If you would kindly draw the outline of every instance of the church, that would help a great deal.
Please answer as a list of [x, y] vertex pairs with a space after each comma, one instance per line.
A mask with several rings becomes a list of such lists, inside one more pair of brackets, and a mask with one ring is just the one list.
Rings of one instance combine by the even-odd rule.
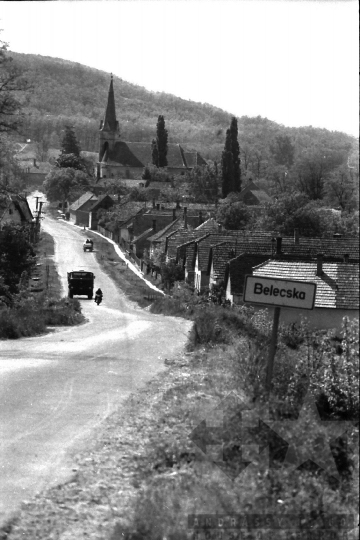
[[[115, 102], [113, 84], [113, 78], [111, 74], [110, 88], [109, 86], [108, 98], [104, 120], [101, 119], [99, 133], [99, 159], [97, 163], [97, 182], [104, 178], [125, 179], [140, 179], [142, 175], [144, 167], [152, 164], [152, 146], [151, 142], [147, 143], [141, 142], [126, 142], [121, 140], [119, 124], [116, 118]], [[196, 166], [206, 165], [206, 161], [201, 156], [198, 152], [187, 152], [180, 144], [168, 143], [168, 150], [167, 157], [168, 165], [166, 169], [172, 175], [183, 174]]]

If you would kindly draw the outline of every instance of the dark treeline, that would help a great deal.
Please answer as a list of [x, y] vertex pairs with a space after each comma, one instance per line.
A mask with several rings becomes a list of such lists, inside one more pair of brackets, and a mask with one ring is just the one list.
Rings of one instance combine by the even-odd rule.
[[[353, 182], [353, 178], [348, 178], [349, 171], [358, 179], [358, 152], [356, 139], [346, 134], [313, 127], [288, 128], [260, 116], [250, 118], [245, 116], [238, 119], [238, 136], [240, 147], [242, 185], [251, 177], [273, 194], [281, 193], [295, 183], [312, 199], [321, 199], [324, 194], [324, 179], [333, 180], [336, 189], [340, 177], [346, 185]], [[59, 148], [66, 125], [72, 125], [83, 151], [98, 152], [98, 124], [104, 113], [110, 77], [107, 73], [75, 63], [59, 59], [34, 55], [11, 53], [15, 61], [33, 86], [33, 92], [27, 93], [23, 104], [26, 117], [21, 136], [40, 142], [45, 139], [49, 148]], [[144, 88], [114, 77], [114, 85], [117, 113], [122, 139], [135, 142], [151, 142], [156, 134], [156, 124], [159, 114], [164, 116], [169, 134], [168, 141], [184, 144], [189, 150], [198, 150], [205, 159], [220, 162], [227, 130], [231, 121], [232, 115], [213, 106], [185, 100], [168, 94], [148, 91]]]

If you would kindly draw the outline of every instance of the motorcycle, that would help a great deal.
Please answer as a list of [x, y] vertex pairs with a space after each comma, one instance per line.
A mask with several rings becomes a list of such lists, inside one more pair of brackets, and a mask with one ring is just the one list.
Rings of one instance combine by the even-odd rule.
[[94, 301], [98, 304], [96, 305], [100, 305], [100, 304], [102, 301], [102, 295], [97, 295], [97, 293], [95, 296], [95, 300]]

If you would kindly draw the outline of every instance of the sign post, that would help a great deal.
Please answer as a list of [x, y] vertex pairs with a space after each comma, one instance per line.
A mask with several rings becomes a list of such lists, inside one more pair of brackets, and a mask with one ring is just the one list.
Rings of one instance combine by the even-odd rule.
[[274, 314], [272, 331], [266, 375], [265, 388], [270, 393], [277, 343], [277, 339], [281, 307], [296, 309], [301, 309], [312, 310], [314, 306], [316, 293], [316, 284], [311, 282], [306, 282], [290, 280], [286, 280], [279, 278], [273, 278], [266, 276], [252, 276], [248, 275], [246, 278], [244, 292], [244, 302], [248, 303], [274, 307]]

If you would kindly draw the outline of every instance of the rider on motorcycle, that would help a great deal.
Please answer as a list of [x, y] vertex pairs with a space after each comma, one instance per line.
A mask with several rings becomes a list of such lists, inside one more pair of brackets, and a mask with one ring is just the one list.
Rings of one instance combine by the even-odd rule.
[[99, 299], [99, 304], [102, 300], [103, 296], [102, 290], [99, 288], [95, 293], [95, 300], [93, 301], [97, 302]]

